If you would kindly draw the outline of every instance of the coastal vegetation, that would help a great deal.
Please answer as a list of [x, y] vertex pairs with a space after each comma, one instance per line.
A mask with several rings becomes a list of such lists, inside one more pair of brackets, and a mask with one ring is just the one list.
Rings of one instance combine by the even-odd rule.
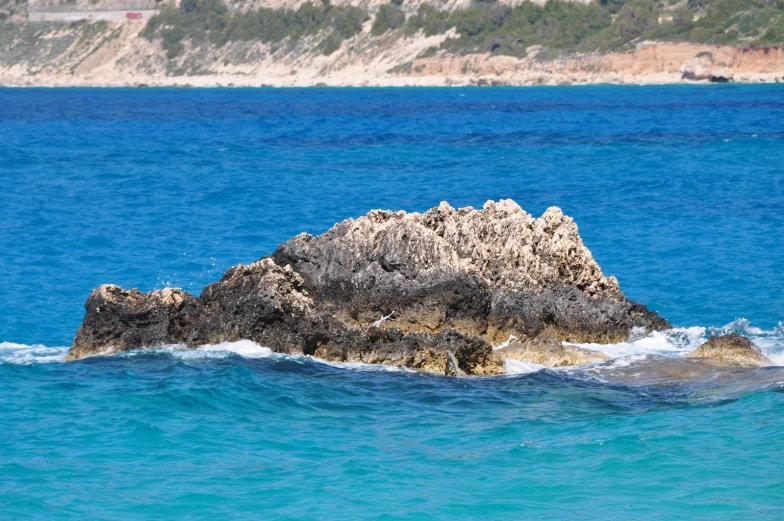
[[310, 2], [301, 5], [297, 10], [263, 8], [258, 10], [232, 14], [221, 0], [183, 0], [179, 8], [167, 7], [150, 20], [143, 34], [150, 38], [159, 36], [170, 59], [178, 56], [184, 49], [183, 41], [187, 39], [196, 44], [210, 43], [219, 47], [231, 41], [260, 41], [266, 43], [278, 43], [284, 40], [295, 41], [308, 36], [318, 36], [318, 48], [325, 54], [330, 54], [339, 48], [342, 41], [355, 35], [362, 30], [362, 24], [371, 18], [365, 10], [351, 6], [331, 6], [327, 1], [317, 5]]
[[188, 42], [195, 46], [208, 44], [219, 46], [235, 41], [257, 41], [272, 44], [305, 42], [324, 54], [332, 54], [347, 40], [360, 33], [365, 23], [372, 20], [369, 31], [376, 37], [395, 32], [409, 38], [419, 33], [429, 36], [455, 31], [441, 45], [441, 50], [459, 54], [479, 52], [523, 57], [533, 45], [552, 52], [602, 52], [626, 49], [641, 41], [669, 41], [756, 46], [784, 43], [784, 0], [601, 0], [586, 4], [555, 0], [539, 5], [527, 1], [515, 6], [504, 5], [494, 0], [476, 0], [467, 8], [450, 11], [440, 9], [434, 4], [423, 4], [414, 12], [406, 13], [404, 0], [394, 0], [372, 13], [360, 7], [331, 5], [328, 0], [319, 3], [305, 2], [297, 10], [264, 8], [253, 11], [232, 13], [221, 0], [183, 0], [179, 8], [167, 7], [151, 20], [143, 33], [148, 39], [160, 38], [170, 60], [180, 55]]

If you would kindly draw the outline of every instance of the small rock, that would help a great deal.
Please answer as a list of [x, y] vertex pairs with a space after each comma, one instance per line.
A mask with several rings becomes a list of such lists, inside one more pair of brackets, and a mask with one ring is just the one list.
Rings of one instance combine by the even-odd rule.
[[689, 358], [696, 358], [725, 366], [739, 366], [762, 367], [774, 365], [771, 360], [761, 353], [757, 347], [746, 337], [734, 333], [729, 335], [715, 336], [711, 338], [697, 349], [684, 357]]

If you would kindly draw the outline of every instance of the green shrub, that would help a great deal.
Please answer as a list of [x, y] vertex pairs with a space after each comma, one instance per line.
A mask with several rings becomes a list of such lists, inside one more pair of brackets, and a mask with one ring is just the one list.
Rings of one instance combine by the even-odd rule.
[[[559, 0], [549, 0], [544, 6], [525, 1], [513, 7], [496, 2], [476, 0], [466, 8], [453, 11], [440, 10], [433, 4], [420, 4], [416, 14], [407, 18], [399, 7], [404, 0], [390, 0], [389, 4], [381, 6], [371, 28], [372, 35], [380, 35], [390, 30], [403, 29], [409, 37], [421, 31], [428, 36], [445, 33], [454, 27], [458, 36], [444, 41], [440, 48], [457, 53], [484, 52], [522, 57], [530, 45], [541, 45], [553, 55], [574, 51], [602, 51], [626, 48], [634, 42], [643, 39], [725, 44], [754, 41], [766, 44], [784, 44], [784, 0], [689, 0], [672, 11], [663, 9], [676, 4], [671, 0], [600, 0], [586, 4]], [[294, 43], [302, 37], [313, 38], [317, 50], [326, 54], [334, 53], [345, 40], [356, 36], [370, 17], [364, 9], [351, 6], [332, 6], [328, 0], [303, 3], [297, 10], [262, 8], [256, 11], [232, 14], [221, 0], [183, 0], [179, 8], [165, 7], [149, 21], [142, 35], [150, 39], [159, 37], [168, 57], [175, 58], [183, 52], [187, 40], [194, 46], [207, 45], [220, 46], [233, 41], [259, 41], [274, 45], [284, 42]]]
[[361, 32], [363, 23], [371, 18], [366, 11], [357, 7], [350, 6], [350, 7], [331, 8], [325, 21], [325, 25], [331, 28], [340, 36], [344, 39], [350, 38]]
[[767, 45], [784, 43], [784, 16], [781, 16], [769, 27], [763, 36], [760, 41]]
[[609, 12], [613, 14], [619, 12], [622, 8], [626, 1], [627, 0], [600, 0], [600, 5], [606, 8]]
[[334, 32], [328, 35], [319, 45], [319, 49], [321, 50], [324, 55], [329, 55], [333, 53], [339, 49], [342, 43], [342, 39]]
[[459, 38], [447, 40], [443, 46], [454, 51], [480, 51], [514, 55], [523, 55], [527, 45], [539, 44], [556, 49], [573, 50], [580, 49], [589, 44], [589, 38], [610, 25], [612, 19], [607, 9], [597, 4], [582, 4], [553, 0], [541, 7], [529, 2], [522, 3], [512, 8], [500, 5], [456, 11], [451, 15], [449, 21], [455, 26], [460, 34]]
[[180, 55], [184, 49], [183, 43], [179, 42], [170, 44], [165, 47], [166, 51], [166, 55], [169, 60], [173, 59]]
[[421, 4], [418, 9], [417, 14], [409, 18], [406, 24], [406, 34], [410, 36], [422, 29], [426, 36], [431, 36], [444, 33], [452, 27], [454, 27], [454, 23], [450, 21], [450, 13], [446, 11], [442, 11], [429, 4]]
[[686, 32], [690, 30], [694, 27], [694, 13], [689, 7], [684, 5], [673, 12], [673, 23], [679, 32]]
[[377, 36], [382, 34], [389, 30], [393, 30], [403, 26], [406, 20], [405, 13], [397, 7], [390, 4], [388, 5], [383, 5], [380, 7], [373, 24], [371, 31], [372, 34]]
[[658, 16], [654, 8], [653, 2], [649, 0], [638, 0], [638, 1], [627, 3], [621, 8], [613, 22], [613, 34], [622, 41], [629, 41], [642, 35], [655, 28], [658, 23]]
[[150, 39], [160, 37], [168, 57], [172, 59], [180, 55], [184, 48], [182, 41], [188, 39], [199, 45], [208, 44], [220, 46], [232, 41], [258, 41], [275, 44], [287, 39], [293, 41], [307, 35], [324, 34], [317, 47], [328, 55], [340, 47], [342, 41], [355, 35], [362, 30], [362, 24], [370, 18], [364, 10], [356, 7], [333, 7], [327, 0], [316, 6], [311, 2], [304, 3], [297, 10], [261, 8], [257, 11], [231, 14], [222, 0], [182, 0], [179, 10], [169, 7], [163, 9], [149, 21], [142, 35]]
[[182, 0], [180, 6], [181, 13], [185, 15], [204, 15], [206, 16], [212, 13], [220, 15], [228, 13], [228, 9], [224, 3], [220, 0]]

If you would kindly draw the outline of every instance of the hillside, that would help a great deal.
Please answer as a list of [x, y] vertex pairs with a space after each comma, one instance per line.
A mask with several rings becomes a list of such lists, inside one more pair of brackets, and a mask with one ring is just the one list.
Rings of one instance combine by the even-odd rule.
[[[8, 85], [308, 85], [432, 85], [582, 83], [668, 83], [684, 81], [784, 81], [784, 0], [602, 0], [587, 3], [552, 0], [546, 3], [454, 0], [439, 2], [416, 0], [336, 0], [317, 4], [293, 0], [183, 0], [177, 5], [159, 2], [158, 14], [147, 20], [56, 22], [26, 22], [23, 13], [42, 5], [11, 0], [0, 2], [0, 83]], [[58, 0], [36, 0], [70, 9], [123, 9], [119, 0], [76, 0], [65, 3]]]

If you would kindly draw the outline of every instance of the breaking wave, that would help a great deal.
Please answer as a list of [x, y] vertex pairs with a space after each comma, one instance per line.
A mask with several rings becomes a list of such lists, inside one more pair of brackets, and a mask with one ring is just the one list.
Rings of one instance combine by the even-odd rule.
[[64, 362], [69, 347], [49, 347], [37, 344], [33, 345], [20, 344], [11, 342], [0, 342], [0, 363], [7, 363], [27, 365], [39, 363], [47, 363]]
[[[784, 324], [780, 323], [775, 328], [767, 330], [756, 327], [743, 317], [720, 327], [679, 327], [646, 335], [633, 331], [627, 341], [611, 344], [577, 343], [571, 345], [601, 351], [613, 359], [609, 362], [582, 366], [580, 370], [592, 371], [597, 367], [606, 367], [620, 368], [639, 363], [652, 357], [679, 358], [697, 348], [711, 336], [735, 332], [747, 336], [778, 366], [784, 366]], [[99, 356], [130, 357], [161, 355], [184, 361], [212, 360], [239, 357], [250, 359], [271, 358], [307, 359], [317, 363], [347, 369], [400, 371], [400, 368], [360, 363], [346, 363], [330, 362], [307, 356], [286, 355], [273, 353], [271, 349], [249, 340], [241, 340], [234, 342], [227, 342], [190, 349], [183, 345], [167, 345], [156, 348], [118, 353], [107, 350]], [[37, 344], [29, 345], [10, 342], [0, 342], [0, 363], [27, 365], [65, 362], [68, 346], [48, 346]], [[506, 360], [505, 367], [507, 374], [526, 374], [546, 369], [542, 365], [510, 360]], [[561, 370], [575, 371], [574, 367]]]
[[[269, 358], [307, 361], [337, 368], [357, 370], [384, 371], [412, 371], [408, 369], [382, 365], [351, 362], [344, 363], [327, 361], [309, 356], [274, 353], [271, 349], [250, 340], [242, 340], [234, 342], [226, 342], [210, 345], [203, 345], [193, 350], [182, 344], [172, 344], [150, 349], [143, 349], [116, 353], [109, 349], [93, 357], [131, 358], [157, 356], [167, 357], [176, 360], [190, 362], [235, 358], [256, 359]], [[41, 345], [30, 345], [7, 342], [1, 342], [0, 347], [0, 363], [27, 365], [50, 363], [64, 363], [69, 347], [49, 347]]]

